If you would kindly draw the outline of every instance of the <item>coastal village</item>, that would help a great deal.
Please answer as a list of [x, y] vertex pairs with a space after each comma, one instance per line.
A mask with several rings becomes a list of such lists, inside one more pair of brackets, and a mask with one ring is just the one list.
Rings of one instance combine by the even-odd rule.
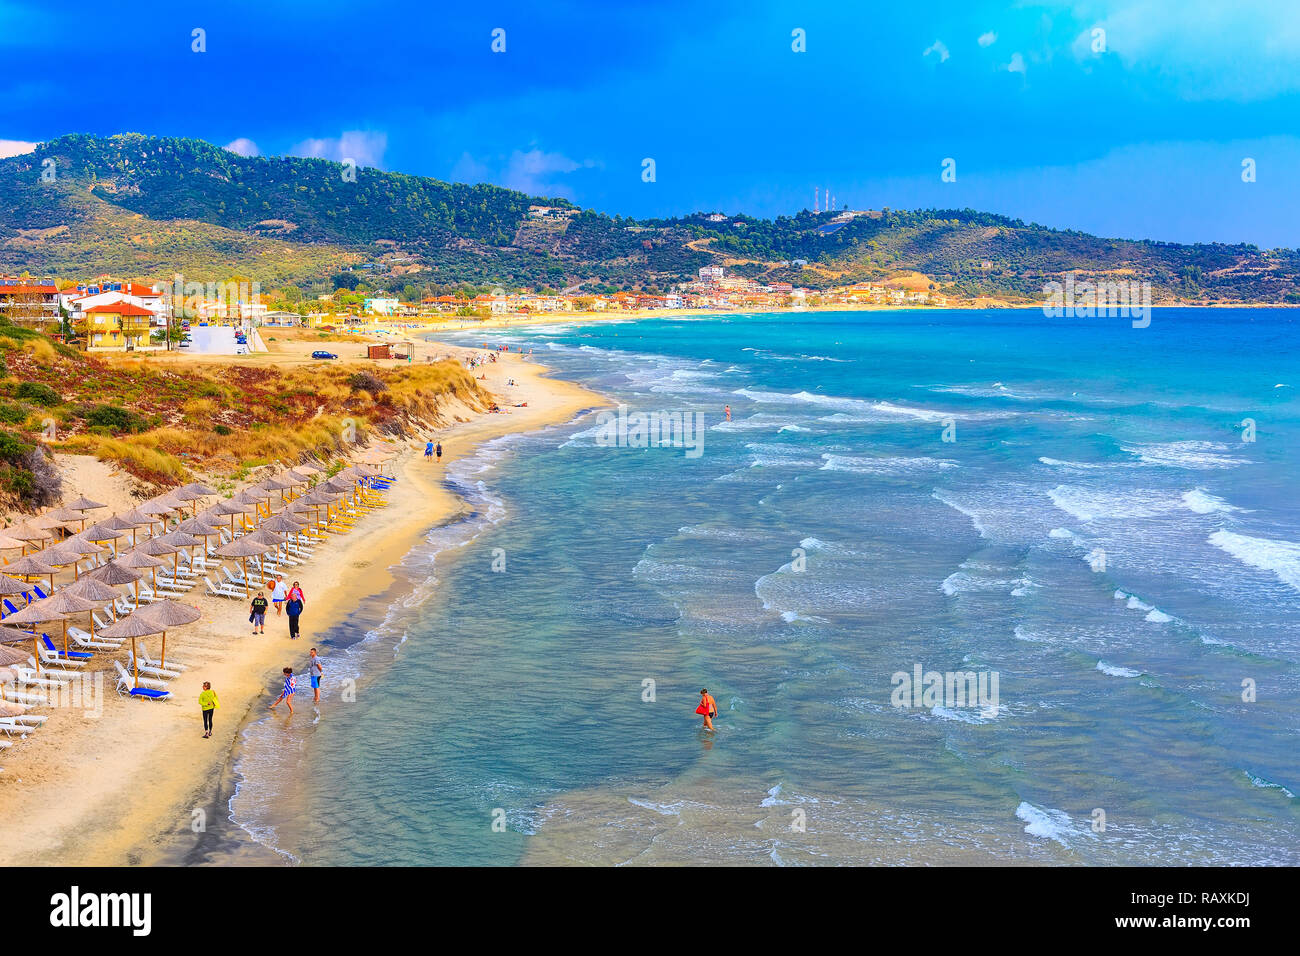
[[18, 325], [32, 326], [89, 351], [128, 352], [167, 348], [169, 327], [178, 346], [185, 342], [191, 326], [240, 328], [251, 336], [256, 328], [307, 328], [356, 331], [395, 320], [408, 320], [415, 324], [437, 322], [453, 317], [482, 320], [568, 313], [594, 316], [671, 310], [726, 311], [862, 307], [948, 307], [948, 297], [926, 289], [910, 289], [884, 283], [866, 282], [816, 291], [782, 282], [767, 283], [728, 273], [723, 266], [700, 267], [697, 278], [666, 292], [624, 291], [609, 293], [530, 291], [446, 294], [409, 300], [380, 291], [352, 295], [345, 290], [321, 294], [305, 308], [272, 308], [277, 296], [263, 292], [258, 285], [240, 279], [175, 288], [172, 282], [122, 279], [104, 275], [77, 280], [47, 277], [0, 276], [0, 312]]

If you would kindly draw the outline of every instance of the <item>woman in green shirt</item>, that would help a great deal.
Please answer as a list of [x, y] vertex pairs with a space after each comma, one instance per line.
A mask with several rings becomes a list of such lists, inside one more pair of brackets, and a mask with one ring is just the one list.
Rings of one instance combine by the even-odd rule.
[[216, 692], [212, 690], [210, 682], [204, 682], [202, 691], [198, 698], [202, 712], [205, 731], [204, 738], [210, 738], [212, 734], [213, 711], [220, 706]]

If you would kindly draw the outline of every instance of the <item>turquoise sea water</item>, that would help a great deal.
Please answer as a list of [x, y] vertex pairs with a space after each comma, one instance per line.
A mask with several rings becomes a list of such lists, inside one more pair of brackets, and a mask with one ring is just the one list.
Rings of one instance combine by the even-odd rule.
[[[333, 679], [356, 678], [355, 703], [330, 686], [318, 716], [305, 699], [294, 720], [256, 720], [243, 733], [230, 816], [261, 845], [304, 864], [725, 863], [1300, 863], [1300, 693], [1299, 312], [1254, 310], [1158, 310], [1146, 330], [1123, 319], [1045, 319], [1039, 311], [818, 313], [509, 328], [461, 336], [460, 344], [510, 343], [634, 411], [702, 412], [708, 425], [699, 458], [677, 448], [602, 447], [594, 415], [536, 434], [499, 440], [450, 468], [449, 481], [475, 505], [472, 517], [435, 530], [404, 562], [397, 587], [321, 640]], [[922, 670], [997, 673], [998, 706], [892, 706], [893, 674]], [[716, 736], [702, 731], [693, 712], [703, 685], [720, 701]]]

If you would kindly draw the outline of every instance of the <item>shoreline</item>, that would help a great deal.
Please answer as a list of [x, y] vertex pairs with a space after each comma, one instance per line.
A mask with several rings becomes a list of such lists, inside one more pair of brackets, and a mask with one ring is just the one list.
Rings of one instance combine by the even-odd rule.
[[[264, 637], [247, 633], [244, 603], [189, 593], [184, 599], [205, 611], [200, 623], [169, 633], [168, 654], [189, 667], [171, 686], [178, 700], [161, 703], [119, 699], [105, 674], [103, 714], [95, 718], [67, 708], [45, 708], [51, 718], [45, 727], [0, 756], [0, 813], [15, 823], [0, 846], [0, 863], [7, 865], [166, 865], [188, 856], [200, 834], [191, 827], [197, 819], [221, 808], [241, 730], [274, 697], [279, 667], [304, 661], [314, 636], [343, 625], [358, 605], [387, 591], [396, 580], [390, 570], [433, 528], [459, 518], [468, 505], [441, 480], [440, 466], [426, 462], [410, 438], [407, 452], [394, 461], [395, 482], [386, 508], [365, 517], [348, 536], [325, 541], [295, 574], [308, 596], [301, 642], [290, 645], [283, 619], [271, 615]], [[510, 433], [532, 431], [568, 421], [581, 412], [608, 404], [603, 397], [572, 382], [550, 377], [546, 365], [522, 361], [512, 352], [477, 370], [503, 407], [503, 414], [482, 413], [435, 430], [445, 449], [444, 464], [473, 454], [482, 443]], [[213, 738], [203, 739], [196, 699], [203, 680], [210, 680], [220, 699]], [[476, 350], [436, 343], [458, 357]], [[299, 689], [299, 710], [311, 704]]]

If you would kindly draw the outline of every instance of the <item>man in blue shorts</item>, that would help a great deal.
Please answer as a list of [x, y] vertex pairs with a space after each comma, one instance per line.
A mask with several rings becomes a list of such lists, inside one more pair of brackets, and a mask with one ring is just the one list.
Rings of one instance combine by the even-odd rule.
[[323, 669], [315, 647], [310, 649], [310, 656], [308, 670], [315, 703], [320, 701], [320, 691], [321, 681], [323, 674]]

